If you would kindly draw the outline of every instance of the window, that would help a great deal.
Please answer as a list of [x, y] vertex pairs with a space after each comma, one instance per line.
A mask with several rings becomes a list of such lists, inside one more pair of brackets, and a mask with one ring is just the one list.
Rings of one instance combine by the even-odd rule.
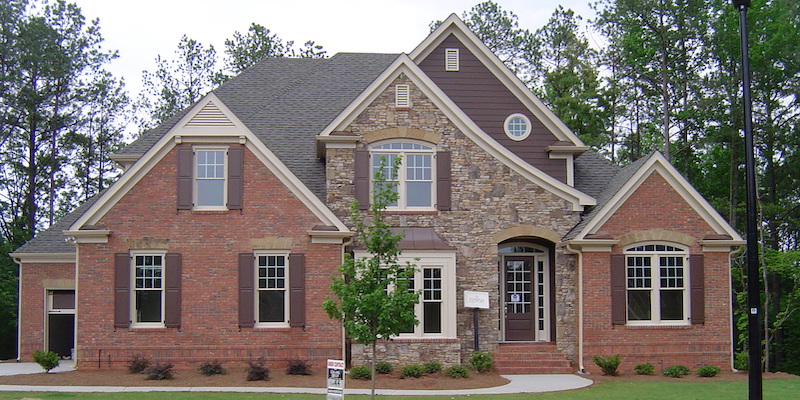
[[[430, 145], [411, 142], [391, 142], [373, 146], [371, 150], [372, 177], [383, 166], [383, 172], [387, 182], [394, 182], [399, 195], [397, 203], [389, 205], [389, 209], [430, 209], [434, 208], [435, 191], [434, 180], [435, 170], [433, 163], [435, 149]], [[396, 175], [392, 175], [391, 167], [397, 158], [402, 156], [402, 163]]]
[[196, 182], [195, 189], [195, 208], [220, 208], [225, 206], [226, 202], [226, 149], [198, 148], [195, 152], [195, 178]]
[[178, 149], [178, 166], [177, 209], [212, 210], [243, 209], [243, 189], [244, 151], [242, 146], [196, 146], [192, 148], [184, 147]]
[[629, 248], [625, 253], [625, 279], [627, 310], [627, 320], [629, 324], [679, 324], [688, 323], [689, 317], [688, 262], [689, 258], [686, 250], [675, 246], [660, 244], [647, 244]]
[[522, 114], [513, 114], [506, 118], [504, 125], [504, 130], [507, 136], [513, 140], [519, 141], [528, 137], [531, 132], [531, 123], [528, 117]]
[[459, 50], [458, 48], [446, 48], [445, 51], [445, 71], [459, 71], [460, 67], [460, 63]]
[[287, 258], [285, 254], [260, 254], [256, 256], [256, 286], [257, 290], [256, 305], [257, 324], [286, 324], [288, 321], [288, 273]]
[[154, 325], [163, 326], [164, 321], [163, 317], [164, 313], [164, 259], [163, 255], [148, 254], [138, 254], [133, 256], [132, 277], [133, 282], [132, 299], [133, 305], [132, 309], [133, 315], [131, 321], [135, 324], [146, 325], [150, 324]]
[[410, 86], [406, 84], [399, 84], [395, 86], [395, 94], [396, 108], [407, 108], [411, 107]]

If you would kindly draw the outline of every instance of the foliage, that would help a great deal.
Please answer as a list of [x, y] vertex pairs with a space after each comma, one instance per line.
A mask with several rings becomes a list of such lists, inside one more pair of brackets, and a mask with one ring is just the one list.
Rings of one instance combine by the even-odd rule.
[[720, 371], [720, 368], [716, 366], [708, 365], [703, 365], [705, 366], [700, 366], [697, 371], [698, 376], [703, 377], [713, 377], [717, 375]]
[[231, 74], [236, 75], [264, 58], [296, 57], [307, 58], [323, 58], [326, 53], [322, 48], [313, 41], [306, 41], [301, 49], [294, 49], [294, 41], [285, 41], [263, 26], [253, 22], [244, 35], [238, 31], [234, 32], [233, 37], [225, 40], [226, 68]]
[[375, 368], [376, 372], [380, 374], [389, 374], [394, 370], [394, 366], [391, 363], [383, 361], [381, 362], [377, 362]]
[[286, 373], [290, 375], [312, 375], [311, 366], [304, 360], [293, 360], [289, 362], [287, 368]]
[[269, 370], [266, 366], [266, 361], [264, 358], [260, 358], [254, 361], [249, 361], [246, 370], [247, 377], [245, 378], [249, 381], [269, 380]]
[[460, 364], [456, 364], [458, 365], [453, 365], [449, 367], [444, 370], [444, 374], [449, 377], [454, 378], [469, 378], [470, 374], [468, 369], [464, 366]]
[[425, 370], [421, 365], [417, 364], [410, 364], [404, 366], [401, 368], [400, 377], [405, 378], [411, 377], [412, 378], [418, 378], [425, 375]]
[[128, 363], [128, 371], [133, 374], [144, 373], [145, 370], [150, 367], [151, 363], [150, 359], [139, 354], [134, 354], [131, 359]]
[[688, 367], [681, 365], [675, 365], [667, 368], [662, 371], [663, 375], [668, 377], [679, 378], [690, 374], [690, 371]]
[[639, 375], [652, 375], [655, 369], [654, 365], [650, 363], [645, 363], [643, 364], [639, 364], [634, 367], [635, 372]]
[[171, 380], [174, 378], [173, 371], [173, 367], [174, 367], [172, 363], [166, 362], [168, 363], [157, 363], [147, 368], [144, 372], [147, 380]]
[[389, 169], [383, 156], [374, 176], [374, 187], [370, 209], [371, 224], [365, 224], [366, 216], [361, 216], [357, 201], [352, 204], [350, 210], [350, 219], [355, 228], [360, 243], [365, 246], [371, 257], [356, 259], [347, 253], [339, 270], [341, 276], [332, 278], [330, 289], [338, 301], [328, 297], [322, 305], [328, 316], [342, 321], [346, 334], [360, 344], [371, 345], [372, 384], [371, 395], [374, 399], [375, 388], [376, 344], [377, 340], [389, 340], [400, 333], [402, 329], [418, 324], [413, 307], [419, 300], [419, 292], [409, 290], [409, 282], [413, 277], [415, 267], [408, 263], [401, 265], [397, 260], [402, 251], [396, 246], [404, 235], [392, 233], [384, 215], [387, 206], [397, 201], [396, 182], [388, 181], [384, 171], [389, 170], [390, 176], [395, 176], [402, 160], [398, 156]]
[[47, 372], [59, 366], [59, 362], [60, 358], [55, 352], [47, 351], [49, 352], [44, 352], [40, 350], [36, 350], [33, 354], [34, 361], [38, 364]]
[[469, 361], [470, 365], [472, 369], [481, 373], [488, 372], [492, 370], [493, 366], [493, 360], [491, 354], [486, 353], [482, 352], [474, 352], [471, 357]]
[[226, 372], [222, 365], [218, 360], [213, 360], [215, 361], [210, 361], [204, 362], [199, 366], [199, 370], [202, 375], [207, 376], [225, 374]]
[[735, 353], [734, 362], [734, 369], [741, 371], [747, 371], [749, 367], [749, 355], [747, 351], [740, 351]]
[[433, 361], [423, 364], [423, 368], [426, 374], [433, 374], [441, 371], [442, 369], [442, 364], [438, 362], [434, 361]]
[[356, 365], [351, 368], [349, 374], [352, 379], [365, 380], [371, 379], [372, 375], [370, 367], [363, 365]]
[[620, 358], [618, 354], [613, 356], [607, 357], [599, 356], [595, 356], [592, 358], [594, 363], [602, 370], [605, 375], [614, 376], [618, 376], [618, 368], [620, 364]]

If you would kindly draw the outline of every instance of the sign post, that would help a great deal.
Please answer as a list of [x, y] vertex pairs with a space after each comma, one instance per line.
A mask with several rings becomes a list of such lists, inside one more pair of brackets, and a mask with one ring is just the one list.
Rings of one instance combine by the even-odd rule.
[[478, 315], [479, 309], [489, 309], [489, 296], [488, 292], [465, 291], [464, 294], [464, 304], [465, 308], [473, 308], [474, 342], [474, 351], [479, 351], [479, 330]]
[[327, 360], [327, 389], [326, 400], [343, 400], [344, 386], [345, 378], [344, 371], [345, 363], [341, 360]]

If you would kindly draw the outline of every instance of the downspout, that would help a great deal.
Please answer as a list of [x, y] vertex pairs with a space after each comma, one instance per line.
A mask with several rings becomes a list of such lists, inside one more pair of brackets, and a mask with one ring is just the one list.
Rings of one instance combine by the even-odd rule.
[[74, 332], [72, 356], [73, 366], [77, 371], [79, 366], [78, 345], [77, 346], [79, 335], [78, 325], [79, 305], [79, 283], [78, 281], [79, 275], [78, 271], [79, 267], [79, 247], [74, 237], [67, 237], [66, 241], [75, 246], [75, 265], [74, 269], [75, 273], [75, 282], [74, 289], [75, 293], [74, 314], [73, 334]]
[[584, 321], [583, 314], [583, 271], [582, 252], [572, 248], [571, 243], [566, 243], [565, 247], [568, 252], [577, 256], [578, 282], [578, 373], [582, 374], [586, 373], [584, 367], [584, 349], [583, 336], [584, 330], [583, 325]]
[[728, 303], [728, 314], [731, 318], [731, 322], [729, 325], [730, 331], [729, 336], [731, 340], [730, 363], [731, 371], [736, 372], [741, 372], [735, 368], [735, 360], [736, 356], [735, 352], [736, 346], [736, 341], [734, 337], [734, 329], [733, 300], [732, 282], [731, 263], [731, 258], [733, 253], [739, 251], [740, 249], [732, 250], [728, 253], [728, 281], [729, 295], [727, 303]]
[[[342, 355], [342, 361], [344, 361], [346, 367], [347, 357], [347, 342], [346, 333], [344, 328], [344, 324], [342, 324], [341, 337], [342, 337], [341, 341], [342, 349], [341, 347]], [[353, 244], [355, 236], [354, 235], [349, 237], [350, 238], [343, 243], [341, 249], [342, 249], [341, 258], [341, 262], [343, 265], [346, 251], [347, 247]]]
[[21, 341], [22, 337], [21, 336], [22, 332], [21, 325], [22, 309], [21, 305], [22, 301], [22, 262], [21, 258], [16, 257], [12, 259], [18, 266], [18, 297], [17, 304], [18, 308], [17, 317], [17, 354], [16, 361], [21, 363]]

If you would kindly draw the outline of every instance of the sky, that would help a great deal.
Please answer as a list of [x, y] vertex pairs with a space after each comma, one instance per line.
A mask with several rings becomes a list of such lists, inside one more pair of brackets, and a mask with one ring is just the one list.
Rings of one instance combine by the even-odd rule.
[[[284, 40], [292, 40], [299, 45], [311, 39], [323, 47], [329, 56], [339, 52], [409, 53], [428, 36], [430, 21], [446, 19], [452, 12], [460, 16], [483, 0], [190, 0], [70, 0], [78, 5], [88, 20], [99, 19], [105, 50], [117, 50], [120, 56], [107, 67], [114, 76], [124, 78], [129, 92], [134, 98], [141, 89], [142, 70], [155, 70], [155, 58], [159, 55], [166, 59], [172, 59], [180, 38], [185, 35], [206, 45], [213, 45], [221, 61], [224, 48], [223, 42], [237, 31], [245, 33], [252, 23], [260, 24]], [[589, 6], [590, 0], [495, 0], [503, 9], [516, 13], [521, 28], [533, 31], [544, 25], [559, 4], [574, 11], [586, 19], [595, 16]]]

